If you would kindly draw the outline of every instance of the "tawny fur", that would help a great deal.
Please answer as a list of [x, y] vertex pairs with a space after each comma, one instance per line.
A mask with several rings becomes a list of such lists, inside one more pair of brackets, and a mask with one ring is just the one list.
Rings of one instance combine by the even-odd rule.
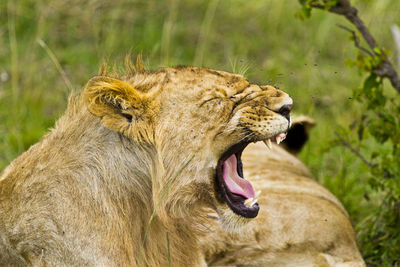
[[[211, 266], [335, 266], [361, 267], [365, 265], [356, 245], [355, 235], [347, 213], [341, 204], [329, 191], [313, 180], [311, 174], [298, 158], [286, 151], [283, 147], [292, 151], [286, 143], [281, 146], [273, 145], [273, 150], [269, 150], [261, 142], [248, 146], [244, 151], [242, 157], [244, 169], [244, 177], [252, 182], [256, 190], [262, 190], [258, 199], [260, 210], [259, 215], [238, 233], [228, 233], [218, 224], [218, 215], [210, 213], [210, 218], [216, 218], [214, 222], [210, 219], [209, 234], [201, 239], [206, 260]], [[301, 117], [293, 124], [302, 123], [306, 136], [314, 122], [308, 118]]]
[[0, 266], [167, 266], [169, 262], [174, 266], [198, 266], [204, 263], [198, 241], [207, 222], [204, 216], [204, 209], [211, 209], [217, 212], [227, 224], [225, 228], [239, 228], [250, 220], [242, 220], [229, 209], [227, 205], [218, 198], [214, 188], [215, 168], [219, 157], [231, 146], [246, 138], [256, 141], [271, 137], [287, 130], [288, 120], [277, 113], [282, 105], [292, 103], [287, 94], [270, 86], [261, 87], [250, 83], [241, 76], [208, 69], [185, 67], [163, 69], [152, 73], [140, 69], [136, 72], [129, 68], [127, 76], [106, 75], [103, 68], [101, 75], [91, 79], [80, 96], [71, 98], [66, 112], [56, 124], [54, 129], [9, 165], [0, 175]]

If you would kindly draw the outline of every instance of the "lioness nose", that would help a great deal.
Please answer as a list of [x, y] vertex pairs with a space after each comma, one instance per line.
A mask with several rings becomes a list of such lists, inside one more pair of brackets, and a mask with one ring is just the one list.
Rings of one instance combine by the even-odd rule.
[[278, 113], [285, 117], [288, 120], [290, 120], [290, 114], [289, 116], [291, 109], [292, 111], [293, 104], [286, 104], [282, 106], [278, 111]]

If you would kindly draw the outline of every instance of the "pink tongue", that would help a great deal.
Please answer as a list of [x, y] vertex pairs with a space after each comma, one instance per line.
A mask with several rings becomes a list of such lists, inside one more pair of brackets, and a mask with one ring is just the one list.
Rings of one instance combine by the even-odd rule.
[[223, 165], [223, 178], [230, 192], [240, 195], [247, 199], [250, 198], [254, 198], [255, 195], [254, 190], [250, 182], [240, 177], [237, 171], [237, 159], [235, 155], [235, 154], [231, 155], [227, 160], [226, 159]]

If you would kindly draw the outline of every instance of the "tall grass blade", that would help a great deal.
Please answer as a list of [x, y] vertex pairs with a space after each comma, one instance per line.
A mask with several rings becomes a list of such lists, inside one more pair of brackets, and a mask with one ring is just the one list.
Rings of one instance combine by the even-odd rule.
[[173, 35], [173, 28], [178, 12], [179, 0], [170, 0], [169, 3], [169, 14], [167, 19], [164, 23], [163, 28], [161, 43], [161, 61], [164, 67], [169, 65], [170, 57], [170, 49], [171, 38]]
[[211, 0], [208, 5], [201, 27], [197, 46], [193, 63], [194, 66], [201, 66], [203, 63], [204, 55], [206, 48], [209, 32], [210, 32], [211, 24], [214, 18], [216, 9], [218, 5], [219, 1], [220, 0]]
[[19, 78], [18, 55], [18, 50], [16, 34], [15, 25], [15, 12], [16, 8], [15, 3], [14, 1], [8, 1], [8, 8], [7, 12], [8, 18], [8, 27], [9, 39], [11, 55], [12, 89], [12, 93], [15, 99], [19, 98], [18, 97], [19, 85]]
[[65, 72], [62, 67], [55, 55], [52, 51], [42, 39], [38, 39], [37, 41], [40, 46], [44, 49], [52, 61], [63, 79], [65, 84], [70, 92], [74, 91], [73, 90], [73, 87]]
[[391, 30], [393, 37], [395, 45], [397, 52], [396, 50], [397, 56], [397, 66], [400, 70], [400, 28], [395, 24], [394, 23], [391, 27]]

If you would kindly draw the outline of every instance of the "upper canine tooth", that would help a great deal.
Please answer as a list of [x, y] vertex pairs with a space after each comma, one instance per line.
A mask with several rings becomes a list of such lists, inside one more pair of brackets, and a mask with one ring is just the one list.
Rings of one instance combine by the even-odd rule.
[[279, 145], [283, 139], [282, 138], [281, 136], [276, 136], [276, 143]]
[[261, 194], [261, 190], [259, 190], [255, 192], [255, 196], [256, 198]]
[[265, 140], [263, 141], [268, 148], [271, 149], [272, 149], [272, 143], [270, 139]]

